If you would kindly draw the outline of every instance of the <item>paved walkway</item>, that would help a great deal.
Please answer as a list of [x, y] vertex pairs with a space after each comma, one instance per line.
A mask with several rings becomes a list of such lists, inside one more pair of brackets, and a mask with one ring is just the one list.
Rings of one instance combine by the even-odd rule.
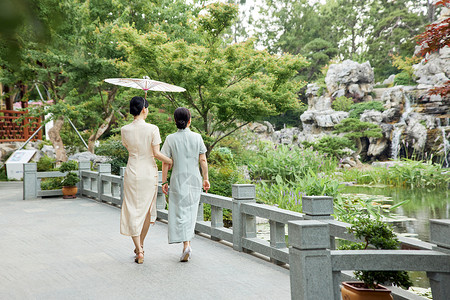
[[167, 224], [159, 222], [151, 228], [145, 244], [145, 261], [143, 265], [134, 264], [133, 245], [131, 239], [119, 234], [119, 223], [120, 209], [88, 199], [82, 198], [67, 200], [60, 198], [50, 198], [22, 201], [22, 182], [0, 182], [0, 299], [267, 299], [290, 299], [289, 271], [266, 261], [248, 254], [236, 252], [230, 246], [215, 242], [201, 236], [196, 236], [192, 243], [193, 257], [189, 263], [177, 262], [183, 246], [167, 244]]

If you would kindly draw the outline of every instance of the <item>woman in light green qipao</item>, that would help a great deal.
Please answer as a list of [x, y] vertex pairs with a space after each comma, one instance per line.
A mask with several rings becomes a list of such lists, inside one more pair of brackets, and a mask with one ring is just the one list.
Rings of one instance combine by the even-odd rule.
[[[167, 176], [170, 165], [163, 163], [162, 171], [163, 191], [167, 196], [169, 191], [169, 200], [168, 217], [169, 227], [168, 237], [169, 243], [179, 243], [183, 242], [183, 251], [179, 261], [185, 262], [191, 258], [192, 251], [190, 242], [194, 236], [194, 232], [200, 198], [202, 187], [206, 192], [210, 189], [210, 184], [208, 178], [208, 169], [206, 155], [207, 150], [200, 134], [192, 132], [189, 128], [191, 121], [190, 111], [186, 108], [180, 107], [175, 110], [174, 116], [178, 131], [168, 136], [160, 152], [173, 160], [173, 167], [170, 180], [170, 192], [168, 187]], [[203, 181], [199, 169], [199, 163], [202, 171]]]

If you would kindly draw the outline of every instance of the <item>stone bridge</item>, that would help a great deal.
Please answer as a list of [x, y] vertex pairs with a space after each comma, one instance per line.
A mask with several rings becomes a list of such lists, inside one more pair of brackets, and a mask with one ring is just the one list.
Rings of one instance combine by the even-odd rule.
[[[60, 172], [36, 172], [36, 164], [24, 164], [24, 182], [0, 183], [0, 254], [0, 299], [110, 299], [147, 298], [174, 299], [305, 299], [309, 300], [340, 299], [340, 282], [350, 278], [351, 270], [406, 270], [427, 271], [435, 300], [450, 299], [450, 220], [430, 220], [431, 237], [433, 244], [399, 236], [403, 250], [334, 251], [336, 238], [356, 241], [355, 237], [347, 233], [348, 224], [333, 220], [333, 199], [329, 197], [302, 197], [303, 214], [255, 203], [255, 187], [251, 185], [233, 185], [233, 198], [209, 194], [202, 194], [196, 229], [198, 234], [192, 243], [194, 252], [193, 259], [185, 264], [178, 262], [181, 245], [167, 245], [167, 214], [164, 197], [159, 190], [157, 204], [159, 221], [151, 228], [145, 244], [145, 261], [143, 265], [133, 263], [133, 246], [131, 240], [119, 234], [119, 221], [122, 185], [122, 176], [110, 175], [110, 165], [101, 164], [97, 171], [90, 171], [90, 162], [80, 162], [79, 198], [69, 200], [60, 198], [61, 191], [40, 191], [40, 178], [62, 176]], [[266, 218], [270, 224], [270, 242], [257, 237], [255, 217]], [[390, 287], [395, 299], [425, 299], [395, 287]], [[223, 209], [231, 209], [233, 214], [233, 228], [223, 227]], [[211, 221], [203, 221], [203, 204], [211, 205]], [[286, 242], [286, 232], [289, 238], [289, 249]], [[49, 195], [57, 196], [50, 198], [40, 198]]]

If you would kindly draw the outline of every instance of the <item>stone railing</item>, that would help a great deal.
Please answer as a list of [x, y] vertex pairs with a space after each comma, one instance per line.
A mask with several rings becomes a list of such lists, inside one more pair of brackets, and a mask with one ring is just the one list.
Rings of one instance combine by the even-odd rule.
[[[403, 249], [416, 249], [412, 250], [352, 250], [334, 251], [336, 238], [352, 241], [359, 241], [346, 231], [351, 225], [333, 219], [333, 198], [323, 196], [304, 196], [302, 200], [303, 213], [294, 212], [267, 205], [256, 203], [255, 196], [255, 186], [250, 184], [237, 184], [232, 186], [232, 198], [206, 193], [201, 194], [198, 217], [195, 230], [210, 236], [212, 240], [224, 240], [232, 243], [233, 249], [250, 253], [254, 252], [265, 255], [275, 264], [290, 264], [291, 291], [292, 299], [340, 299], [340, 281], [349, 279], [347, 270], [372, 270], [376, 271], [395, 270], [426, 271], [432, 288], [433, 300], [450, 299], [450, 224], [450, 220], [430, 220], [431, 240], [433, 244], [399, 236]], [[122, 198], [124, 167], [120, 176], [110, 175], [111, 169], [109, 164], [100, 164], [97, 172], [90, 171], [90, 163], [80, 162], [80, 175], [79, 194], [121, 206]], [[64, 176], [59, 172], [36, 172], [36, 164], [24, 164], [24, 200], [49, 195], [38, 190], [40, 178]], [[256, 225], [256, 217], [267, 219], [270, 225], [270, 242], [257, 238]], [[166, 200], [159, 185], [157, 199], [157, 211], [159, 220], [167, 220]], [[233, 214], [233, 229], [223, 227], [223, 209], [230, 209]], [[395, 299], [411, 299], [407, 292], [391, 286]], [[203, 221], [203, 204], [211, 204], [211, 221]], [[286, 227], [288, 228], [289, 249], [286, 243]]]

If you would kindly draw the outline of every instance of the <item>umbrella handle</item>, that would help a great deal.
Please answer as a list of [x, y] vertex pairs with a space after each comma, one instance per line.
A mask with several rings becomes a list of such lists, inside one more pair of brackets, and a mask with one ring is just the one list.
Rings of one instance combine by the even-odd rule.
[[145, 90], [145, 100], [147, 97], [147, 90]]

